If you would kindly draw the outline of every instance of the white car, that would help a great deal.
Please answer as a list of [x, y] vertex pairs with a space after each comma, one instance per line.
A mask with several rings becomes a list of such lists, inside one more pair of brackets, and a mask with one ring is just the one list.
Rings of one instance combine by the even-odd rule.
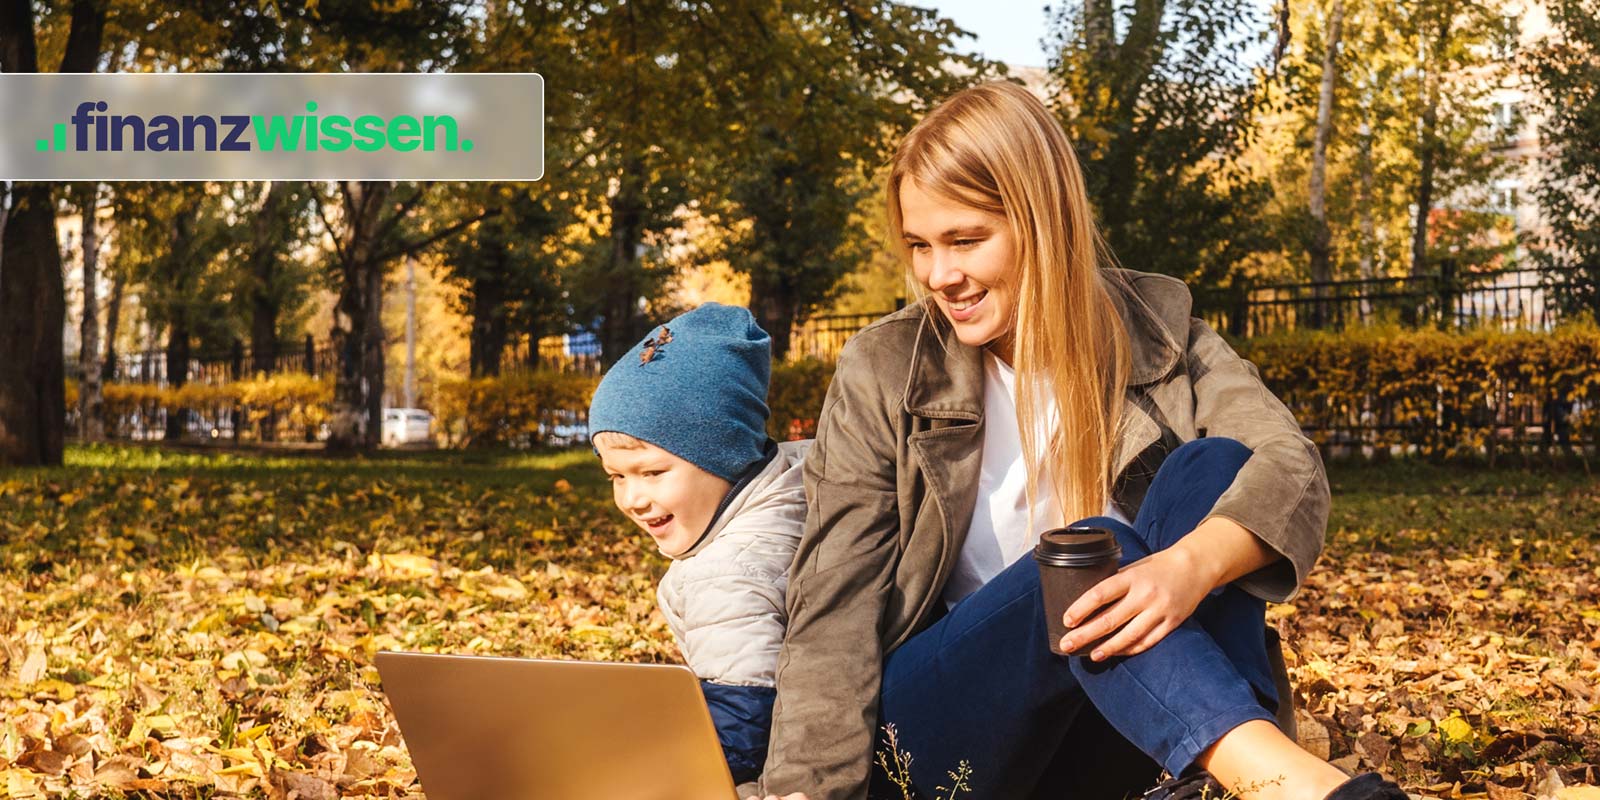
[[420, 409], [400, 408], [384, 408], [381, 436], [382, 444], [387, 447], [398, 447], [410, 444], [431, 442], [430, 430], [433, 418], [429, 412]]

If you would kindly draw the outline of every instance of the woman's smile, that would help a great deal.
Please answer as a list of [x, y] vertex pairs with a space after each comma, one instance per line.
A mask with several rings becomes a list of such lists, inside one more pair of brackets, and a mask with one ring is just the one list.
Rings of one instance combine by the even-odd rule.
[[964, 322], [973, 318], [979, 311], [978, 307], [988, 295], [988, 291], [984, 290], [974, 295], [968, 296], [958, 301], [946, 300], [945, 304], [952, 319], [957, 322]]

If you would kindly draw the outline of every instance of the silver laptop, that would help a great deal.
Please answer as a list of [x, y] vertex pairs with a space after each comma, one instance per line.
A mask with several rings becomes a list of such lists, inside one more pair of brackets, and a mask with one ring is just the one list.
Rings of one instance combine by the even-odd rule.
[[681, 666], [440, 655], [383, 651], [376, 655], [377, 668], [427, 797], [436, 800], [736, 800], [735, 788], [695, 675]]

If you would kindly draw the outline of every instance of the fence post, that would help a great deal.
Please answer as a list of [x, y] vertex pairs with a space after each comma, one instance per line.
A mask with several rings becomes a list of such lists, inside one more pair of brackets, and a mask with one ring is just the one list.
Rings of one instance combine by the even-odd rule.
[[1235, 286], [1234, 308], [1229, 320], [1229, 333], [1236, 338], [1242, 339], [1247, 335], [1250, 310], [1249, 298], [1251, 293], [1248, 284], [1238, 282]]
[[1440, 261], [1440, 271], [1436, 288], [1439, 305], [1439, 315], [1438, 326], [1440, 330], [1448, 330], [1455, 325], [1455, 310], [1454, 301], [1456, 277], [1456, 265], [1454, 259], [1448, 259]]
[[[242, 342], [236, 338], [232, 342], [230, 373], [230, 380], [237, 383], [243, 374], [244, 352]], [[230, 419], [232, 431], [232, 440], [236, 445], [239, 441], [241, 425], [244, 417], [240, 405], [236, 402], [232, 407], [230, 413]]]
[[311, 334], [306, 334], [304, 342], [304, 351], [305, 371], [308, 376], [315, 377], [316, 373], [315, 356], [315, 346], [313, 338]]

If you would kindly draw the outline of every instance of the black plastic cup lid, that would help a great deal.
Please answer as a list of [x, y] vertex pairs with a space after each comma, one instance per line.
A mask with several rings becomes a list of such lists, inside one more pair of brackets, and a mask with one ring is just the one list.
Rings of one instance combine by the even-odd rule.
[[1111, 531], [1103, 528], [1083, 527], [1071, 527], [1051, 530], [1041, 534], [1036, 551], [1039, 556], [1078, 559], [1120, 554], [1120, 547]]

